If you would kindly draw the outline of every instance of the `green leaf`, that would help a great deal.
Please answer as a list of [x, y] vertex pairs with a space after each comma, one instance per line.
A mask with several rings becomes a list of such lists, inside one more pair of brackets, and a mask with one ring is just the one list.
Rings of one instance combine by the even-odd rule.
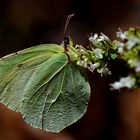
[[111, 57], [113, 60], [117, 58], [119, 56], [116, 54], [111, 54]]
[[23, 114], [23, 117], [31, 126], [45, 130], [54, 132], [58, 132], [71, 124], [75, 122], [82, 117], [86, 110], [90, 94], [89, 84], [86, 79], [85, 73], [77, 66], [74, 63], [68, 64], [68, 56], [64, 52], [64, 50], [61, 46], [53, 44], [48, 45], [42, 45], [24, 50], [11, 55], [7, 56], [0, 60], [0, 102], [4, 103], [8, 107]]

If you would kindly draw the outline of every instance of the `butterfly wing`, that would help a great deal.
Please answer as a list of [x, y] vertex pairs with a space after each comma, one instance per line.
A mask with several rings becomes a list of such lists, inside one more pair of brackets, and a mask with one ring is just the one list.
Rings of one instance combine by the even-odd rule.
[[32, 74], [40, 65], [44, 63], [55, 54], [57, 54], [63, 52], [63, 48], [61, 46], [54, 44], [49, 44], [47, 45], [41, 45], [23, 50], [13, 54], [3, 57], [0, 61], [0, 101], [10, 108], [16, 110], [21, 103], [22, 99], [23, 91], [25, 85], [30, 78]]
[[0, 62], [0, 102], [4, 103], [8, 107], [14, 110], [22, 113], [23, 117], [28, 123], [34, 127], [43, 129], [49, 131], [58, 132], [69, 125], [77, 121], [84, 114], [86, 110], [89, 97], [90, 90], [89, 85], [86, 79], [82, 70], [77, 67], [74, 63], [68, 64], [68, 56], [64, 52], [63, 48], [59, 45], [51, 44], [52, 45], [40, 46], [36, 47], [27, 49], [3, 58]]

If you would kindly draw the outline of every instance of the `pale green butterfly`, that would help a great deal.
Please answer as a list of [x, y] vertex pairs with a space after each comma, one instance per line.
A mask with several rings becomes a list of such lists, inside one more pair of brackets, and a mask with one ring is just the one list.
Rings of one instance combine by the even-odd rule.
[[[83, 69], [79, 68], [75, 63], [74, 55], [72, 53], [71, 46], [67, 44], [63, 45], [51, 44], [43, 44], [45, 45], [40, 45], [23, 50], [16, 53], [11, 54], [0, 59], [0, 102], [7, 106], [9, 108], [15, 111], [22, 113], [23, 117], [27, 123], [36, 128], [40, 128], [44, 130], [54, 132], [58, 132], [68, 126], [75, 122], [82, 117], [86, 110], [89, 99], [90, 93], [90, 88]], [[68, 61], [71, 60], [71, 62]]]

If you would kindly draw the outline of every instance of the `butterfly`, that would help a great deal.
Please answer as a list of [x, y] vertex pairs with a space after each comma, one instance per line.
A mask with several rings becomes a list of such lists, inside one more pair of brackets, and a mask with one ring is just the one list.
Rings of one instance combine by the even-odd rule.
[[69, 37], [66, 37], [66, 32], [68, 23], [73, 15], [69, 15], [67, 19], [65, 29], [64, 41], [61, 45], [53, 44], [44, 44], [25, 49], [15, 53], [5, 56], [0, 59], [0, 102], [9, 108], [13, 110], [21, 113], [25, 121], [33, 127], [42, 129], [48, 131], [54, 132], [58, 132], [75, 122], [83, 116], [86, 110], [90, 95], [90, 88], [84, 69], [76, 65], [76, 54], [74, 53], [74, 49], [72, 41]]
[[[68, 126], [72, 124], [82, 117], [86, 110], [90, 94], [90, 87], [86, 77], [83, 69], [76, 65], [75, 60], [71, 57], [73, 56], [69, 48], [67, 48], [67, 54], [63, 45], [51, 44], [44, 44], [22, 50], [18, 52], [8, 55], [0, 59], [0, 102], [9, 108], [15, 111], [20, 112], [27, 123], [34, 127], [53, 132], [58, 132]], [[69, 64], [69, 59], [72, 61]]]

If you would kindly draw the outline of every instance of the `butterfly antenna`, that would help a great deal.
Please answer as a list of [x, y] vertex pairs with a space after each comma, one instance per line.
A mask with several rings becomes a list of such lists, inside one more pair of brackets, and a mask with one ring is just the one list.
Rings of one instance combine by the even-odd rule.
[[63, 43], [65, 51], [66, 53], [67, 49], [67, 44], [69, 43], [68, 34], [67, 36], [68, 26], [71, 19], [75, 14], [70, 14], [67, 18], [65, 25], [64, 32]]

